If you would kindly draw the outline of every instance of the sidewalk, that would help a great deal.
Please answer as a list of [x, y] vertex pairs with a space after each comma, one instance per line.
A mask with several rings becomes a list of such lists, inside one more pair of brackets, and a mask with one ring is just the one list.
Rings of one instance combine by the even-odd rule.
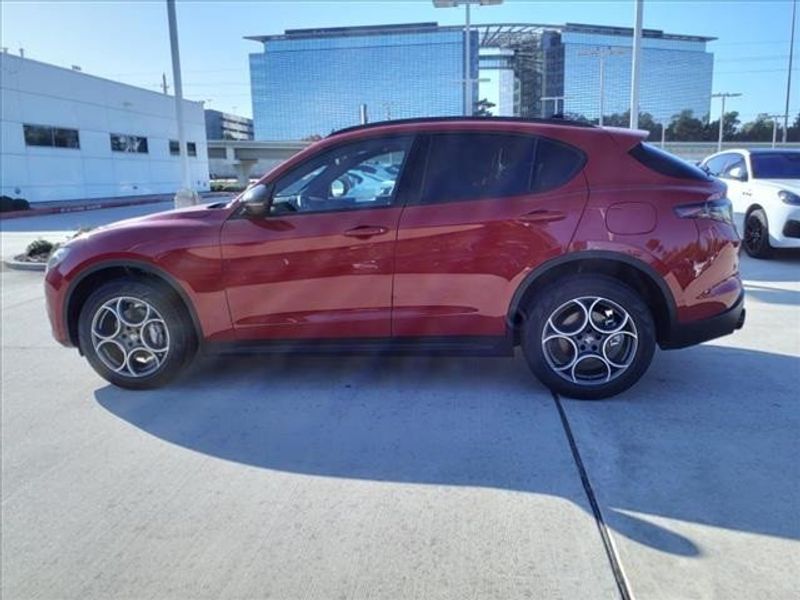
[[[156, 194], [154, 195], [143, 195], [54, 201], [32, 203], [30, 210], [4, 212], [0, 214], [0, 220], [28, 217], [32, 217], [40, 215], [85, 211], [168, 202], [172, 201], [174, 194]], [[233, 196], [231, 192], [200, 192], [200, 196], [203, 201]]]

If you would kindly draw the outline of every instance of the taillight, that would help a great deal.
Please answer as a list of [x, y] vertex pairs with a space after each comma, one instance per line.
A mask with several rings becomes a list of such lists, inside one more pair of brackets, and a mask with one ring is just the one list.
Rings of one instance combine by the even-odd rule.
[[732, 205], [729, 199], [725, 197], [713, 196], [704, 202], [681, 205], [675, 207], [674, 210], [677, 216], [681, 218], [704, 219], [709, 219], [727, 223], [733, 224], [733, 214]]

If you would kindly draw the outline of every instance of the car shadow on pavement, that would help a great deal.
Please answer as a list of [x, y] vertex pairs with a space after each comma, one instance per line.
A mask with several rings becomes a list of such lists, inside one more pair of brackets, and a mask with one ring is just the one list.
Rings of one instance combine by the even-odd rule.
[[[99, 404], [119, 418], [167, 442], [215, 457], [258, 467], [302, 474], [407, 483], [487, 487], [561, 497], [588, 509], [585, 499], [576, 493], [576, 474], [551, 394], [530, 376], [522, 359], [399, 357], [261, 357], [203, 359], [172, 387], [137, 393], [107, 385], [94, 393]], [[642, 382], [618, 398], [597, 402], [564, 401], [569, 421], [611, 530], [664, 552], [696, 557], [703, 552], [691, 540], [632, 513], [786, 538], [800, 538], [794, 505], [798, 498], [796, 433], [798, 424], [796, 357], [706, 345], [678, 352], [662, 353]]]
[[800, 249], [775, 249], [770, 259], [756, 259], [748, 256], [742, 251], [740, 255], [740, 271], [745, 281], [793, 282], [800, 280], [798, 273], [800, 269]]

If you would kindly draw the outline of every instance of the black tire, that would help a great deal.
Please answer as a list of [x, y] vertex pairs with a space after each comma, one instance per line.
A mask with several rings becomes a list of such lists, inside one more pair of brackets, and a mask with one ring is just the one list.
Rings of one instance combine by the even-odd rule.
[[764, 259], [769, 258], [772, 254], [773, 249], [770, 244], [769, 239], [769, 230], [767, 218], [763, 209], [755, 208], [747, 213], [744, 224], [744, 229], [742, 243], [745, 252], [750, 256], [757, 259]]
[[[656, 338], [653, 318], [647, 306], [639, 294], [628, 286], [610, 277], [602, 275], [575, 275], [558, 280], [536, 293], [526, 307], [522, 335], [522, 349], [528, 365], [539, 380], [553, 392], [567, 397], [579, 399], [600, 399], [616, 395], [629, 388], [639, 380], [650, 365], [655, 350]], [[591, 306], [591, 298], [607, 299], [626, 312], [631, 322], [626, 327], [631, 328], [632, 334], [619, 337], [629, 344], [625, 368], [615, 371], [612, 378], [612, 365], [586, 355], [579, 360], [591, 360], [608, 370], [598, 372], [598, 380], [589, 382], [578, 382], [568, 379], [575, 371], [566, 370], [562, 376], [553, 365], [551, 355], [546, 353], [544, 340], [547, 332], [552, 332], [547, 320], [558, 310], [570, 305], [570, 301], [581, 299], [584, 307]], [[597, 340], [598, 347], [586, 345], [585, 353], [597, 355], [601, 353], [608, 358], [602, 341]], [[579, 330], [588, 332], [590, 342], [597, 333], [587, 324]], [[571, 345], [577, 359], [582, 356], [578, 341]], [[557, 338], [554, 343], [563, 343]], [[607, 372], [609, 380], [604, 379]]]
[[[191, 320], [182, 303], [170, 289], [158, 283], [136, 278], [121, 278], [106, 283], [93, 292], [83, 305], [79, 318], [78, 329], [80, 349], [96, 372], [112, 384], [127, 389], [150, 389], [163, 386], [177, 376], [192, 359], [197, 347], [196, 338]], [[119, 297], [130, 298], [146, 302], [159, 314], [167, 328], [166, 347], [160, 365], [137, 376], [124, 372], [120, 373], [109, 367], [99, 355], [93, 342], [92, 325], [96, 314], [107, 302]]]

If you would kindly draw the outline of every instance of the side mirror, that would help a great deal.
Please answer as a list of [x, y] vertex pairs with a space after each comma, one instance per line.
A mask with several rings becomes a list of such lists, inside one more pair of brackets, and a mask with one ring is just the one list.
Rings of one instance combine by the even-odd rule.
[[728, 172], [728, 176], [733, 179], [740, 181], [747, 181], [748, 177], [745, 168], [741, 166], [735, 166]]
[[256, 184], [245, 191], [242, 201], [245, 213], [249, 216], [256, 217], [264, 216], [266, 214], [271, 194], [269, 188], [263, 184]]

